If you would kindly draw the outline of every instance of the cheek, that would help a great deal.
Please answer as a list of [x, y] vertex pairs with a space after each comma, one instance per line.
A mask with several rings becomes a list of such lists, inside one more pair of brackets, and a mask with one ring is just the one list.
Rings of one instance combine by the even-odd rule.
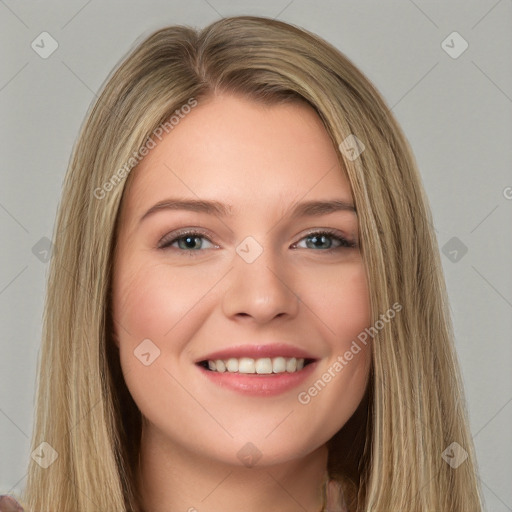
[[[196, 275], [194, 279], [189, 279], [186, 271], [171, 271], [164, 264], [146, 265], [139, 266], [135, 272], [127, 273], [120, 272], [118, 281], [119, 285], [114, 287], [114, 317], [118, 323], [117, 332], [120, 332], [121, 339], [130, 344], [137, 344], [143, 339], [167, 340], [173, 338], [173, 332], [177, 327], [182, 328], [184, 324], [190, 325], [190, 322], [180, 322], [185, 318], [189, 316], [211, 285], [201, 277]], [[173, 341], [173, 346], [178, 350], [181, 346]]]
[[338, 351], [344, 350], [359, 333], [368, 327], [371, 319], [369, 293], [364, 265], [360, 261], [344, 268], [335, 273], [330, 273], [329, 278], [322, 281], [326, 284], [316, 290], [316, 303], [320, 305], [320, 317], [328, 330], [327, 338], [331, 340], [330, 346]]
[[126, 383], [132, 396], [142, 412], [149, 416], [165, 405], [162, 401], [166, 394], [154, 392], [161, 389], [173, 390], [173, 402], [186, 408], [186, 404], [178, 404], [179, 387], [168, 372], [190, 363], [187, 359], [188, 342], [204, 324], [205, 305], [210, 297], [204, 295], [215, 285], [216, 275], [211, 272], [204, 276], [200, 270], [187, 267], [170, 269], [168, 265], [157, 263], [152, 263], [134, 258], [118, 266], [113, 289], [113, 312], [121, 366]]
[[118, 266], [113, 289], [113, 313], [121, 367], [126, 384], [134, 400], [141, 411], [146, 417], [153, 417], [154, 411], [162, 408], [161, 400], [162, 394], [155, 391], [170, 388], [171, 379], [164, 369], [180, 356], [181, 347], [175, 333], [185, 322], [180, 322], [186, 315], [199, 292], [192, 287], [186, 287], [176, 278], [174, 273], [168, 272], [163, 265], [139, 264], [135, 258]]
[[361, 342], [361, 336], [370, 325], [371, 317], [369, 293], [367, 280], [364, 265], [360, 263], [347, 274], [337, 294], [330, 298], [327, 304], [333, 304], [332, 311], [332, 324], [337, 335], [333, 345], [334, 349], [331, 362], [335, 360], [342, 365], [342, 370], [338, 364], [334, 369], [338, 369], [341, 373], [345, 372], [345, 379], [351, 382], [355, 395], [361, 397], [364, 391], [369, 369], [371, 357], [371, 342]]
[[297, 395], [298, 401], [310, 417], [324, 418], [323, 427], [330, 435], [334, 435], [348, 420], [357, 408], [364, 394], [371, 364], [371, 346], [370, 342], [362, 343], [358, 337], [370, 326], [371, 317], [369, 295], [365, 269], [363, 263], [347, 266], [338, 274], [331, 273], [329, 281], [324, 280], [323, 290], [316, 289], [316, 303], [323, 306], [319, 311], [319, 315], [325, 327], [325, 336], [329, 343], [329, 352], [315, 376]]

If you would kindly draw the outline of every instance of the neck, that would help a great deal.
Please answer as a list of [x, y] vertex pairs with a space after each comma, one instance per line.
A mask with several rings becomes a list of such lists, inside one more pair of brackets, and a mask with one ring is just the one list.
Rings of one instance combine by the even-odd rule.
[[273, 465], [256, 465], [250, 468], [234, 462], [232, 464], [205, 457], [196, 451], [192, 452], [181, 446], [170, 445], [169, 440], [161, 436], [153, 430], [147, 432], [143, 430], [138, 477], [141, 497], [144, 511], [159, 512], [179, 511], [198, 512], [205, 510], [209, 512], [260, 512], [264, 510], [268, 512], [295, 512], [299, 511], [319, 512], [324, 504], [324, 488], [327, 464], [327, 446], [323, 445], [314, 451], [300, 458]]

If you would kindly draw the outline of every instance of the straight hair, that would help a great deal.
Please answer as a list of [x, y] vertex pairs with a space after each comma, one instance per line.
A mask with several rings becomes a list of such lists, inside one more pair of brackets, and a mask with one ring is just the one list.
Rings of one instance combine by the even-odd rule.
[[[372, 362], [367, 392], [356, 413], [329, 442], [328, 468], [331, 477], [341, 482], [350, 512], [389, 511], [481, 511], [481, 499], [461, 377], [456, 355], [447, 294], [431, 214], [412, 151], [394, 116], [375, 87], [342, 52], [312, 33], [286, 23], [262, 17], [240, 16], [221, 19], [201, 30], [179, 25], [159, 29], [134, 47], [110, 75], [81, 128], [66, 174], [54, 232], [54, 250], [49, 266], [32, 448], [46, 442], [59, 454], [55, 462], [45, 470], [31, 460], [24, 501], [28, 511], [141, 512], [145, 509], [137, 491], [135, 470], [140, 449], [141, 415], [123, 380], [118, 353], [112, 340], [111, 286], [119, 209], [142, 148], [190, 100], [198, 102], [218, 93], [238, 95], [270, 106], [288, 102], [304, 102], [316, 110], [336, 148], [353, 134], [366, 146], [355, 160], [339, 150], [339, 158], [349, 180], [358, 216], [361, 250], [369, 285], [372, 325], [396, 302], [403, 308], [372, 337]], [[441, 455], [455, 441], [469, 456], [458, 468], [452, 468]]]

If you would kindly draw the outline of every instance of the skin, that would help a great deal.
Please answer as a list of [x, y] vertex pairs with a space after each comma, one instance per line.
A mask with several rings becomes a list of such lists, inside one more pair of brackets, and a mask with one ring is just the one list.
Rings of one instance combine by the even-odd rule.
[[[306, 405], [298, 402], [297, 393], [308, 389], [346, 352], [359, 333], [371, 324], [366, 272], [358, 246], [337, 248], [340, 243], [333, 235], [316, 241], [310, 232], [331, 228], [349, 240], [358, 242], [357, 213], [345, 210], [313, 217], [289, 218], [289, 212], [299, 201], [340, 199], [353, 204], [350, 186], [337, 157], [337, 152], [314, 109], [301, 103], [266, 106], [241, 97], [223, 94], [203, 99], [138, 165], [123, 199], [115, 257], [113, 283], [113, 313], [118, 327], [114, 335], [126, 384], [144, 417], [139, 478], [145, 505], [150, 511], [275, 511], [320, 510], [322, 485], [327, 462], [326, 442], [348, 421], [363, 397], [370, 369], [371, 347], [367, 345]], [[283, 341], [303, 348], [319, 359], [314, 372], [297, 388], [274, 397], [249, 396], [217, 386], [204, 377], [194, 362], [203, 355], [238, 344], [268, 343]], [[231, 205], [233, 217], [164, 208], [140, 221], [146, 211], [162, 199], [177, 197], [214, 200]], [[187, 244], [182, 238], [166, 249], [158, 248], [160, 239], [183, 228], [203, 228], [208, 236]], [[264, 250], [256, 260], [249, 264], [235, 250], [247, 236], [252, 236]], [[133, 354], [143, 339], [149, 339], [161, 352], [147, 367]], [[236, 454], [250, 441], [262, 454], [256, 465], [248, 468]]]

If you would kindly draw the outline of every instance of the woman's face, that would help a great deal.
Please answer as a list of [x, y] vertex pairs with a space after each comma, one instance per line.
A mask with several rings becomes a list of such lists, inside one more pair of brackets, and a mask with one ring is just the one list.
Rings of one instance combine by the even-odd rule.
[[[365, 271], [358, 245], [358, 224], [349, 184], [339, 163], [336, 150], [316, 113], [300, 103], [267, 107], [244, 98], [222, 95], [200, 102], [147, 155], [139, 165], [124, 198], [114, 264], [113, 307], [121, 365], [128, 389], [147, 422], [146, 431], [166, 447], [237, 465], [276, 463], [305, 456], [325, 443], [345, 424], [363, 398], [370, 365], [370, 347], [359, 343], [356, 352], [353, 342], [370, 323], [369, 298]], [[337, 206], [321, 205], [315, 203], [336, 202]]]

